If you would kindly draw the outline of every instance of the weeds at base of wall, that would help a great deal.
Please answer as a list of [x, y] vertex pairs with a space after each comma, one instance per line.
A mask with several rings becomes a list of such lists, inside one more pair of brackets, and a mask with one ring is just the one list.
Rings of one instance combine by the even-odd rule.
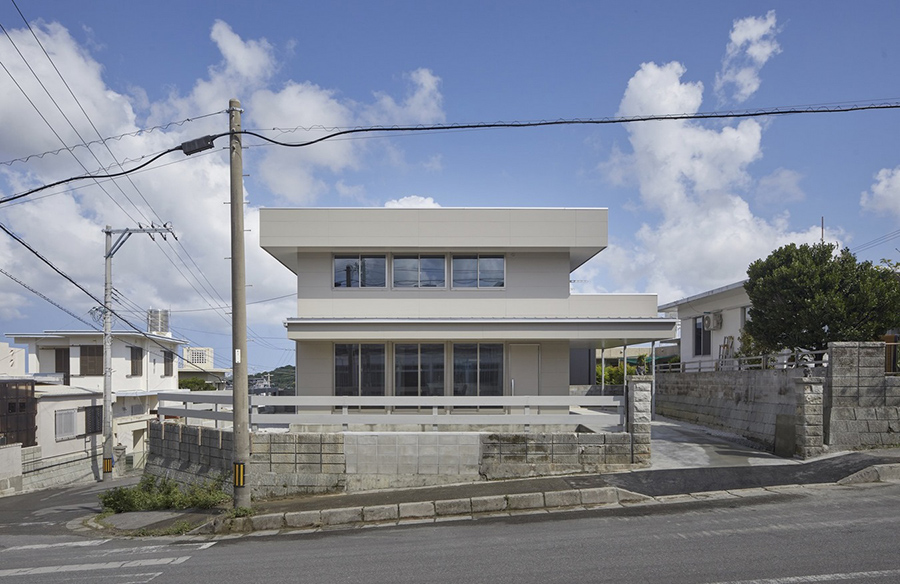
[[197, 508], [210, 509], [226, 503], [231, 497], [223, 489], [225, 478], [193, 485], [183, 489], [174, 481], [145, 475], [138, 484], [132, 487], [118, 487], [102, 493], [98, 495], [104, 512], [119, 513], [138, 511]]

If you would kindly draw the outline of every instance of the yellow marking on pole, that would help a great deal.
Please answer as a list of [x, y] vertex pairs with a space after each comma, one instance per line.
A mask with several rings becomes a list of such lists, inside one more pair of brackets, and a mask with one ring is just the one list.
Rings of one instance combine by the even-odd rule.
[[234, 487], [245, 487], [245, 464], [241, 462], [234, 462]]

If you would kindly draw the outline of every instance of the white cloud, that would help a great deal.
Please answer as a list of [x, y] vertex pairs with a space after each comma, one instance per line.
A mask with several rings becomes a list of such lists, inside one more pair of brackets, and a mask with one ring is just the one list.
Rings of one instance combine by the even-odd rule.
[[432, 124], [442, 122], [446, 119], [442, 107], [442, 95], [440, 91], [440, 83], [441, 79], [428, 69], [420, 68], [404, 76], [410, 83], [407, 94], [402, 103], [398, 103], [390, 96], [381, 92], [375, 92], [376, 102], [369, 107], [364, 117], [365, 122], [371, 125], [387, 125]]
[[869, 190], [861, 194], [860, 204], [863, 209], [874, 212], [888, 212], [900, 217], [900, 166], [893, 169], [881, 169], [875, 176], [875, 181]]
[[761, 205], [775, 205], [782, 206], [786, 204], [804, 201], [806, 195], [800, 185], [803, 175], [795, 171], [783, 168], [778, 168], [772, 173], [759, 179], [756, 189], [756, 202]]
[[[627, 125], [632, 152], [628, 154], [615, 150], [604, 168], [618, 182], [633, 180], [637, 183], [644, 211], [651, 218], [660, 217], [640, 227], [633, 245], [613, 244], [582, 270], [596, 270], [607, 289], [642, 289], [659, 293], [661, 302], [743, 279], [749, 262], [768, 255], [773, 249], [792, 241], [818, 241], [819, 231], [815, 225], [799, 232], [789, 230], [785, 214], [768, 221], [753, 215], [747, 203], [741, 196], [753, 183], [748, 167], [761, 157], [762, 126], [754, 120], [744, 120], [736, 125], [712, 129], [697, 122], [672, 120]], [[628, 116], [665, 112], [697, 113], [701, 105], [703, 89], [702, 83], [681, 81], [686, 71], [682, 64], [673, 62], [663, 65], [648, 63], [642, 65], [629, 82], [620, 106], [619, 115]], [[779, 171], [767, 182], [795, 187], [799, 176], [787, 171]]]
[[[224, 139], [218, 139], [216, 149], [186, 157], [173, 153], [143, 172], [99, 185], [83, 180], [0, 207], [0, 220], [94, 295], [103, 297], [104, 225], [120, 228], [171, 222], [179, 241], [133, 235], [113, 258], [113, 284], [119, 294], [141, 307], [172, 309], [172, 327], [219, 333], [231, 326], [226, 311], [230, 295], [230, 229], [229, 166]], [[209, 34], [222, 59], [202, 73], [193, 86], [151, 103], [142, 87], [129, 87], [127, 96], [109, 89], [102, 76], [103, 67], [58, 24], [42, 24], [36, 32], [103, 137], [133, 132], [146, 127], [226, 109], [228, 96], [241, 96], [244, 127], [313, 126], [347, 127], [369, 123], [425, 123], [443, 119], [438, 77], [424, 69], [409, 74], [410, 89], [401, 101], [380, 93], [369, 105], [340, 97], [337, 91], [305, 81], [273, 81], [280, 65], [266, 39], [242, 39], [225, 22], [216, 21]], [[363, 199], [366, 185], [347, 184], [337, 173], [360, 168], [400, 149], [364, 141], [329, 141], [307, 149], [256, 148], [244, 159], [245, 171], [286, 201], [310, 205], [318, 194], [333, 189], [342, 196]], [[0, 161], [63, 147], [19, 91], [0, 92]], [[258, 247], [258, 195], [248, 186], [245, 218], [248, 301], [253, 302], [296, 292], [296, 277]], [[96, 303], [55, 274], [22, 247], [5, 236], [0, 239], [1, 267], [76, 313], [85, 314]], [[227, 128], [227, 115], [222, 114], [108, 142], [118, 160], [136, 159], [205, 134], [219, 133]], [[0, 167], [0, 197], [85, 172], [68, 152]], [[8, 31], [85, 139], [97, 138], [27, 29]], [[48, 329], [72, 321], [6, 277], [0, 277], [0, 320], [43, 317]], [[79, 142], [8, 42], [0, 44], [0, 58], [69, 146]], [[296, 312], [296, 298], [249, 305], [251, 327], [274, 324], [282, 335], [281, 319]], [[90, 170], [114, 163], [104, 148], [94, 148], [99, 163], [82, 147], [73, 150]], [[322, 135], [320, 130], [288, 132], [278, 137], [291, 142]], [[134, 312], [128, 318], [140, 326], [143, 316]], [[423, 197], [420, 204], [437, 204]], [[217, 352], [227, 360], [228, 349]]]
[[715, 90], [721, 102], [726, 101], [726, 90], [732, 85], [734, 89], [731, 98], [736, 102], [741, 103], [745, 101], [757, 91], [761, 83], [759, 75], [762, 68], [770, 58], [782, 51], [775, 37], [778, 31], [775, 10], [771, 10], [763, 17], [749, 17], [734, 21], [721, 70], [716, 76]]
[[385, 203], [383, 207], [392, 208], [435, 208], [441, 206], [431, 197], [423, 197], [416, 195], [411, 195], [398, 199], [390, 200]]

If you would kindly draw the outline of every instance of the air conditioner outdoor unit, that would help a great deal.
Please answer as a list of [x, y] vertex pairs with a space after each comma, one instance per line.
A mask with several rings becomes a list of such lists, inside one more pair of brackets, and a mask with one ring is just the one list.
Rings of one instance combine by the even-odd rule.
[[717, 313], [705, 314], [703, 317], [703, 329], [706, 331], [720, 330], [722, 326], [722, 316], [721, 312], [715, 312]]

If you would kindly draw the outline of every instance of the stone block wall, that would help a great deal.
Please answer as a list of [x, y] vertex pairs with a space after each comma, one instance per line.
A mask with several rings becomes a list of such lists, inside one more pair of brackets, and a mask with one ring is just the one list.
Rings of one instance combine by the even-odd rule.
[[20, 443], [15, 444], [0, 446], [0, 496], [4, 496], [16, 493], [22, 491], [23, 487], [22, 474], [22, 457], [21, 453], [22, 447]]
[[825, 434], [827, 443], [838, 447], [853, 448], [867, 448], [900, 445], [900, 378], [885, 375], [885, 344], [880, 342], [843, 342], [829, 344], [829, 363], [825, 402]]
[[46, 489], [62, 485], [70, 485], [91, 482], [100, 480], [102, 472], [102, 451], [97, 447], [97, 454], [93, 455], [90, 451], [80, 452], [49, 458], [43, 458], [40, 445], [21, 449], [22, 465], [22, 490], [26, 491]]
[[194, 484], [212, 481], [222, 481], [226, 491], [232, 488], [232, 457], [233, 445], [231, 431], [212, 428], [151, 421], [149, 425], [150, 450], [144, 472], [153, 476], [172, 479], [182, 484]]
[[656, 412], [660, 415], [738, 434], [770, 450], [774, 448], [777, 416], [795, 416], [798, 402], [795, 393], [795, 380], [803, 375], [803, 369], [780, 369], [776, 370], [678, 372], [656, 373]]
[[[644, 464], [634, 464], [633, 447], [631, 435], [627, 433], [536, 433], [532, 434], [514, 433], [482, 434], [480, 439], [481, 459], [477, 473], [486, 479], [501, 479], [592, 472], [609, 472], [630, 469]], [[649, 460], [649, 439], [646, 446]]]

